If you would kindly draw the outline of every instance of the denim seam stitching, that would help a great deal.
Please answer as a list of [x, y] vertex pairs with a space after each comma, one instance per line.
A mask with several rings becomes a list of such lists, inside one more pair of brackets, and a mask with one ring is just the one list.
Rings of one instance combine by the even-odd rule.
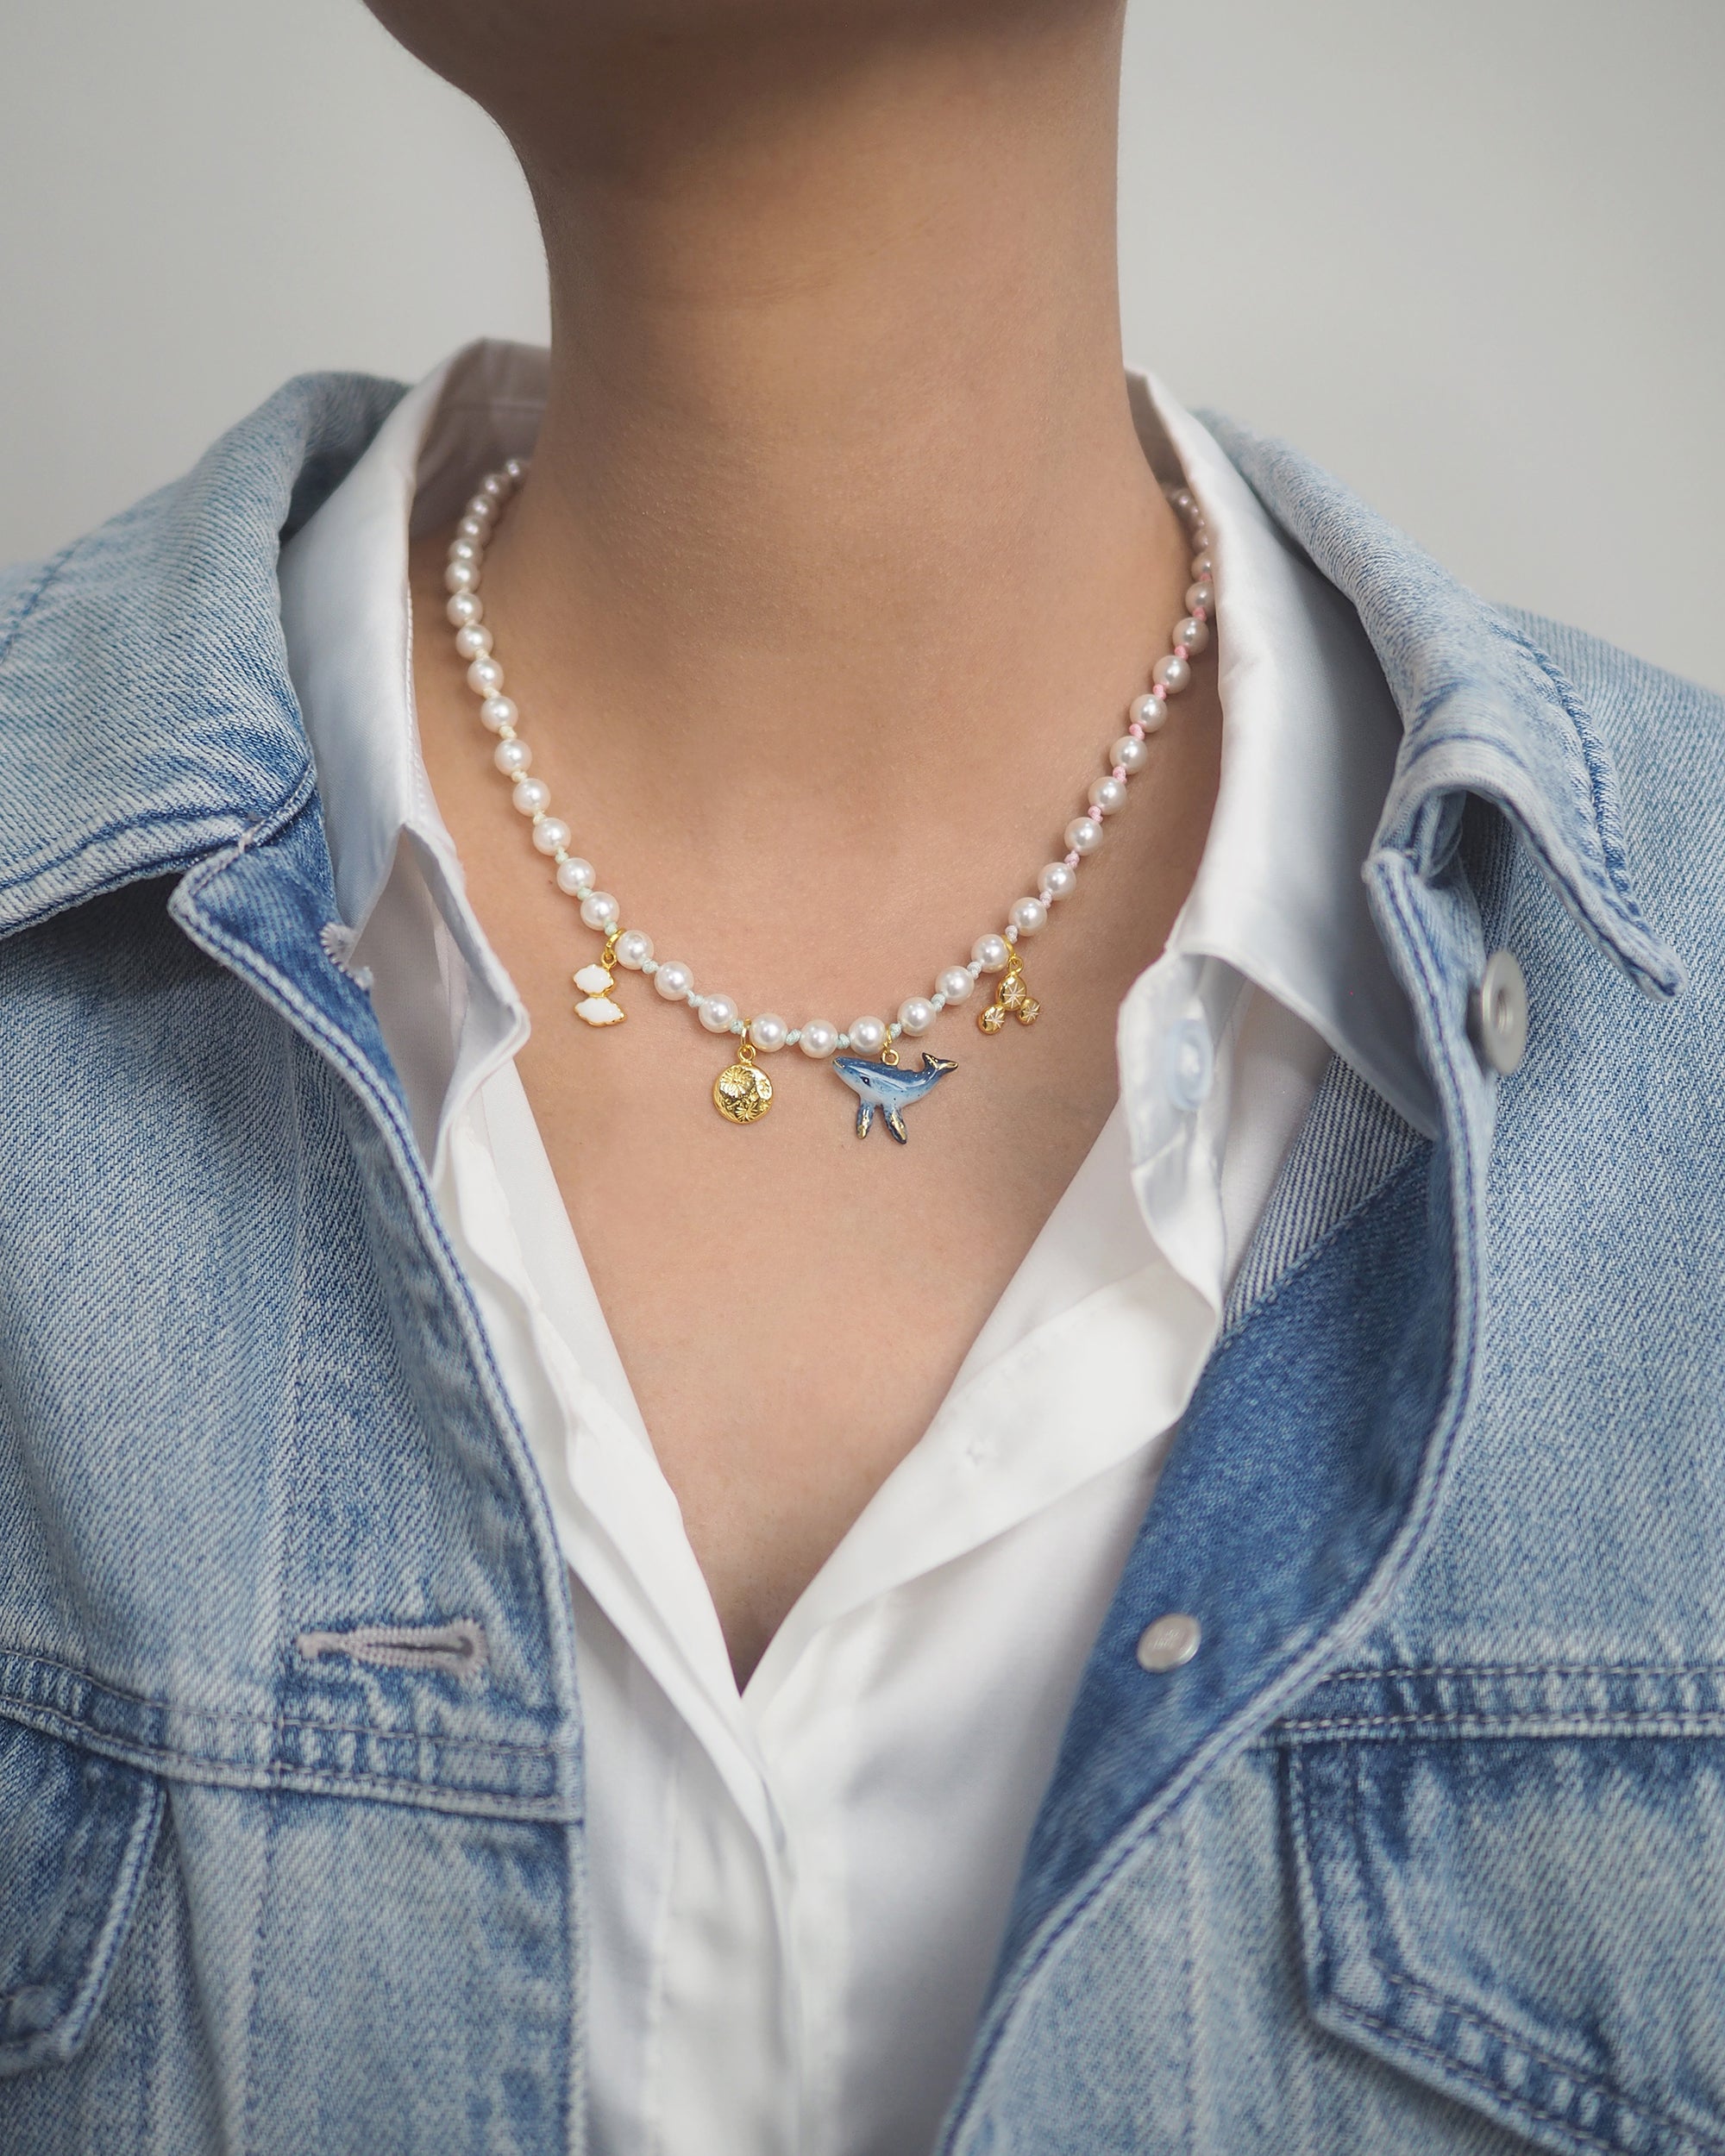
[[1372, 1681], [1388, 1678], [1520, 1676], [1697, 1676], [1725, 1675], [1725, 1662], [1697, 1664], [1574, 1664], [1555, 1663], [1502, 1664], [1468, 1664], [1414, 1666], [1389, 1665], [1380, 1668], [1358, 1667], [1332, 1671], [1325, 1682]]
[[[1327, 1952], [1327, 1997], [1341, 2018], [1352, 2018], [1423, 2054], [1527, 2116], [1547, 2121], [1600, 2150], [1619, 2151], [1622, 2141], [1604, 2141], [1584, 2127], [1505, 2086], [1505, 2083], [1410, 2030], [1337, 1993], [1337, 1972]], [[1402, 1977], [1378, 1959], [1368, 1939], [1360, 1945], [1368, 1966], [1398, 1990], [1406, 1990], [1494, 2037], [1502, 2044], [1561, 2075], [1571, 2085], [1612, 2099], [1615, 2091], [1529, 2044], [1521, 2044], [1507, 2030], [1415, 1977]], [[1356, 1755], [1343, 1810], [1352, 1846], [1352, 1881], [1363, 1901], [1374, 1870], [1366, 1856], [1371, 1844], [1361, 1819], [1361, 1760]], [[1301, 1821], [1317, 1918], [1322, 1927], [1322, 1890], [1318, 1883], [1318, 1868], [1309, 1854], [1315, 1838], [1314, 1796], [1301, 1767]], [[1360, 1913], [1370, 1922], [1370, 1903]], [[1638, 2108], [1623, 2100], [1629, 2112]]]
[[81, 538], [72, 540], [44, 562], [33, 586], [27, 587], [0, 640], [0, 667], [7, 662], [17, 635], [83, 542]]
[[[58, 852], [41, 854], [0, 881], [0, 894], [9, 893], [79, 862], [83, 856], [119, 837], [160, 825], [182, 826], [205, 818], [230, 822], [234, 812], [230, 805], [210, 809], [147, 811], [107, 824], [81, 839], [75, 846]], [[240, 826], [225, 837], [218, 832], [198, 841], [191, 850], [170, 851], [60, 901], [43, 912], [16, 925], [12, 933], [116, 889], [185, 864], [195, 866], [207, 858], [211, 838], [222, 852], [243, 841], [247, 826]]]
[[[1502, 2043], [1505, 2048], [1556, 2073], [1578, 2088], [1611, 2103], [1708, 2152], [1708, 2156], [1722, 2156], [1721, 2145], [1706, 2135], [1702, 2129], [1642, 2101], [1609, 2082], [1533, 2044], [1489, 2016], [1472, 2010], [1424, 1980], [1389, 1969], [1368, 1946], [1365, 1950], [1367, 1961], [1389, 1984], [1413, 1993], [1436, 2009], [1476, 2028]], [[1531, 2101], [1496, 2083], [1508, 2100], [1533, 2107]], [[1588, 2129], [1574, 2125], [1571, 2130], [1584, 2134]], [[1621, 2141], [1604, 2145], [1620, 2147]]]
[[279, 1792], [272, 1791], [268, 1796], [261, 1880], [259, 1887], [257, 1915], [252, 1934], [252, 1952], [246, 2028], [246, 2084], [242, 2111], [242, 2147], [247, 2152], [255, 2148], [261, 2084], [259, 2034], [261, 2016], [264, 1938], [276, 1860], [280, 1814]]
[[[1624, 2156], [1622, 2140], [1605, 2141], [1588, 2129], [1527, 2098], [1515, 2095], [1483, 2072], [1427, 2040], [1365, 2009], [1332, 1999], [1337, 2018], [1376, 2030], [1397, 2046], [1413, 2051], [1503, 2103], [1511, 2111], [1552, 2124], [1588, 2147], [1603, 2152], [1605, 2156]], [[1716, 2145], [1697, 2141], [1685, 2132], [1684, 2139], [1692, 2146], [1710, 2152]]]
[[571, 1809], [555, 1791], [521, 1795], [506, 1789], [351, 1771], [336, 1767], [300, 1767], [276, 1759], [257, 1763], [212, 1755], [181, 1752], [97, 1732], [43, 1710], [22, 1710], [0, 1700], [0, 1716], [123, 1764], [169, 1779], [180, 1778], [218, 1787], [361, 1796], [461, 1815], [543, 1820], [563, 1824], [581, 1818], [580, 1808]]
[[[158, 2071], [162, 2041], [160, 2026], [153, 2023], [131, 2052], [135, 2115], [139, 2122], [137, 2146], [145, 2149], [160, 2148], [166, 2137], [162, 2130], [157, 2101], [166, 2078]], [[169, 1898], [165, 1890], [150, 1893], [147, 1871], [141, 1885], [141, 1907], [135, 1912], [131, 1928], [137, 1940], [135, 1949], [141, 1967], [150, 1971], [166, 1966], [164, 1934]], [[161, 1798], [164, 1814], [167, 1805], [165, 1789]]]
[[1590, 718], [1568, 680], [1546, 652], [1501, 616], [1495, 616], [1493, 627], [1536, 665], [1559, 703], [1571, 726], [1588, 774], [1590, 800], [1603, 859], [1627, 912], [1640, 925], [1646, 924], [1629, 880], [1627, 859], [1615, 834], [1615, 814], [1607, 798], [1602, 748], [1592, 736]]
[[[124, 1706], [137, 1707], [173, 1716], [229, 1724], [237, 1728], [296, 1729], [389, 1741], [436, 1745], [465, 1754], [560, 1758], [568, 1747], [436, 1733], [413, 1728], [394, 1729], [377, 1725], [326, 1721], [311, 1717], [257, 1715], [225, 1708], [185, 1704], [131, 1694], [66, 1665], [13, 1650], [0, 1650], [0, 1661], [11, 1660], [74, 1679], [78, 1683]], [[84, 1716], [41, 1702], [22, 1698], [0, 1689], [0, 1714], [11, 1705], [48, 1714], [72, 1727], [93, 1727]], [[188, 1752], [187, 1758], [215, 1759], [218, 1755]], [[146, 1746], [170, 1757], [177, 1747]]]
[[1286, 1720], [1276, 1726], [1283, 1731], [1297, 1733], [1392, 1727], [1447, 1727], [1559, 1733], [1559, 1727], [1591, 1723], [1638, 1728], [1657, 1726], [1697, 1735], [1725, 1733], [1725, 1711], [1579, 1709], [1537, 1713], [1430, 1714], [1324, 1717]]
[[1193, 1947], [1195, 1857], [1190, 1813], [1181, 1813], [1176, 1822], [1181, 1860], [1182, 1919], [1181, 1927], [1181, 1996], [1184, 2040], [1183, 2047], [1182, 2146], [1188, 2153], [1195, 2148], [1196, 2139], [1195, 2053], [1199, 2015], [1195, 1994], [1199, 1979]]
[[[1546, 651], [1525, 634], [1495, 605], [1483, 607], [1484, 630], [1522, 661], [1535, 667], [1542, 684], [1559, 707], [1586, 774], [1593, 830], [1612, 889], [1629, 918], [1640, 928], [1648, 929], [1628, 878], [1628, 864], [1615, 834], [1615, 818], [1607, 795], [1603, 760], [1584, 709], [1567, 678]], [[1420, 706], [1419, 718], [1423, 720], [1438, 699]], [[1501, 738], [1491, 745], [1509, 748]]]
[[[1507, 815], [1540, 865], [1548, 884], [1565, 912], [1598, 950], [1609, 955], [1639, 982], [1663, 995], [1669, 993], [1664, 982], [1647, 965], [1589, 918], [1549, 850], [1517, 805], [1506, 793], [1479, 793]], [[1623, 923], [1652, 942], [1659, 940], [1647, 918], [1610, 872], [1608, 849], [1596, 821], [1596, 834], [1609, 874], [1603, 881], [1578, 853], [1571, 857], [1580, 883], [1621, 911]], [[1538, 780], [1509, 743], [1489, 736], [1459, 730], [1438, 742], [1415, 743], [1409, 750], [1402, 770], [1410, 774], [1424, 754], [1458, 743], [1486, 747], [1502, 755], [1535, 792], [1541, 792]], [[1478, 793], [1479, 789], [1469, 786], [1464, 791]]]
[[[1451, 1996], [1409, 1973], [1397, 1973], [1378, 1957], [1368, 1934], [1360, 1944], [1367, 1965], [1391, 1987], [1415, 1995], [1442, 2014], [1451, 2014], [1494, 2039], [1511, 2053], [1552, 2071], [1576, 2089], [1615, 2104], [1689, 2140], [1692, 2139], [1711, 2156], [1722, 2156], [1717, 2147], [1678, 2120], [1638, 2102], [1612, 2084], [1524, 2040], [1488, 2015], [1474, 2012]], [[1585, 2128], [1541, 2106], [1481, 2066], [1471, 2066], [1433, 2044], [1434, 2056], [1452, 2059], [1459, 2071], [1473, 2074], [1483, 2086], [1496, 2089], [1505, 2102], [1523, 2108], [1530, 2115], [1543, 2116], [1602, 2147], [1621, 2148], [1622, 2136], [1609, 2142], [1598, 2140]], [[1354, 1877], [1363, 1889], [1376, 1875], [1363, 1816], [1363, 1755], [1356, 1752], [1347, 1785], [1346, 1815], [1353, 1848]], [[1377, 2024], [1389, 2033], [1418, 2044], [1430, 2041], [1385, 2021]], [[1309, 1789], [1305, 1812], [1308, 1833], [1313, 1832]], [[1370, 2010], [1356, 2006], [1353, 2010], [1365, 2015]]]
[[[1272, 1666], [1262, 1686], [1193, 1752], [1183, 1767], [1118, 1835], [1081, 1894], [1065, 1904], [1035, 1944], [1009, 2013], [980, 2036], [982, 2048], [955, 2095], [950, 2117], [956, 2121], [983, 2081], [1033, 1978], [1046, 1966], [1056, 1948], [1137, 1853], [1159, 1823], [1238, 1742], [1240, 1727], [1300, 1669], [1321, 1663], [1321, 1636]], [[1358, 1597], [1346, 1614], [1366, 1623], [1384, 1606], [1405, 1569], [1407, 1553], [1416, 1547], [1438, 1501], [1477, 1369], [1479, 1327], [1470, 1324], [1465, 1348], [1445, 1395], [1452, 1402], [1440, 1445], [1441, 1458], [1420, 1502], [1374, 1568]], [[1463, 1289], [1468, 1279], [1462, 1241], [1471, 1218], [1471, 1199], [1475, 1181], [1471, 1131], [1463, 1103], [1455, 1103], [1455, 1165], [1465, 1201], [1457, 1206], [1457, 1238], [1452, 1256], [1458, 1288], [1452, 1314], [1452, 1331], [1464, 1320]], [[1409, 918], [1388, 867], [1379, 874], [1387, 905], [1396, 914], [1433, 1016], [1442, 1009], [1416, 920]], [[942, 2141], [937, 2156], [952, 2147], [950, 2133]], [[1402, 1561], [1390, 1567], [1390, 1555], [1399, 1551]]]
[[165, 1794], [160, 1783], [147, 1783], [132, 1822], [84, 1981], [78, 1988], [61, 2025], [63, 2040], [69, 2048], [78, 2043], [105, 1990], [110, 1971], [129, 1927], [129, 1917], [142, 1874], [153, 1852], [165, 1807]]
[[[0, 2050], [28, 2058], [34, 2052], [63, 2062], [74, 2053], [103, 1990], [116, 1950], [129, 1927], [116, 1921], [116, 1912], [124, 1909], [131, 1897], [141, 1864], [153, 1850], [164, 1800], [160, 1784], [146, 1781], [129, 1826], [113, 1884], [85, 1965], [63, 2011], [47, 2026], [0, 2042]], [[9, 2008], [19, 1997], [45, 1988], [41, 1979], [28, 1979], [0, 1993], [0, 2009]]]

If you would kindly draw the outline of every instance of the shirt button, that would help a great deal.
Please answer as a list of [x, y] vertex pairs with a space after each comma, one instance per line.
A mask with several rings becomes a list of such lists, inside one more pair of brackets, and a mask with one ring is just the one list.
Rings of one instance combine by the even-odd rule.
[[1477, 1056], [1484, 1067], [1507, 1077], [1520, 1067], [1525, 1052], [1528, 1024], [1528, 1004], [1524, 975], [1513, 952], [1500, 949], [1489, 957], [1479, 985], [1469, 1000], [1469, 1030]]
[[1208, 1030], [1201, 1019], [1189, 1017], [1170, 1028], [1164, 1037], [1164, 1081], [1169, 1096], [1177, 1108], [1188, 1113], [1199, 1108], [1208, 1095], [1214, 1078], [1214, 1050]]
[[1189, 1662], [1196, 1653], [1201, 1639], [1201, 1628], [1195, 1618], [1182, 1613], [1168, 1613], [1157, 1619], [1142, 1633], [1137, 1645], [1136, 1658], [1142, 1669], [1154, 1675], [1169, 1672]]

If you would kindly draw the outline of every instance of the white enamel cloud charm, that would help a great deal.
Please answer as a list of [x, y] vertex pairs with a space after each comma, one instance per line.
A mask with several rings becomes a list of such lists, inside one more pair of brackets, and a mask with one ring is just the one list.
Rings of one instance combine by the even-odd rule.
[[624, 1008], [611, 1000], [609, 993], [613, 984], [613, 975], [602, 965], [593, 964], [582, 968], [574, 975], [574, 985], [584, 992], [584, 1000], [575, 1006], [575, 1014], [588, 1025], [601, 1027], [624, 1021], [627, 1014]]

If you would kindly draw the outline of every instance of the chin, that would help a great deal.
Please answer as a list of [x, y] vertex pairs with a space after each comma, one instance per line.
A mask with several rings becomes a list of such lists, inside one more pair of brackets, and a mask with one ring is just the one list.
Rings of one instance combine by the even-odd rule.
[[594, 63], [628, 49], [736, 39], [809, 38], [955, 22], [1105, 12], [1120, 0], [364, 0], [371, 13], [405, 47], [451, 83], [492, 103], [499, 87]]

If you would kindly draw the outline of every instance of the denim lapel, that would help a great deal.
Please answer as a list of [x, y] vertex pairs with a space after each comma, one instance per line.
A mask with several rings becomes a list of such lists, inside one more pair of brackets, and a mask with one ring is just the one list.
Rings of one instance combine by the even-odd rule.
[[[1201, 1379], [1090, 1659], [1022, 1874], [993, 1992], [941, 2149], [980, 2150], [1019, 2017], [1032, 2015], [1064, 1940], [1110, 1896], [1157, 1827], [1200, 1781], [1258, 1736], [1370, 1628], [1426, 1547], [1473, 1407], [1484, 1339], [1486, 1184], [1500, 1081], [1483, 1069], [1468, 1038], [1468, 1000], [1487, 956], [1480, 901], [1462, 857], [1463, 811], [1471, 796], [1502, 811], [1501, 843], [1527, 843], [1571, 918], [1644, 993], [1669, 998], [1683, 986], [1682, 963], [1646, 921], [1630, 887], [1610, 760], [1578, 695], [1547, 655], [1325, 474], [1281, 445], [1213, 417], [1207, 422], [1281, 525], [1359, 611], [1403, 717], [1406, 736], [1364, 874], [1375, 924], [1412, 1007], [1442, 1118], [1436, 1143], [1380, 1126], [1389, 1112], [1333, 1069], [1289, 1160], [1265, 1221], [1275, 1262], [1255, 1268], [1251, 1292]], [[1170, 1611], [1198, 1618], [1201, 1641], [1185, 1667], [1152, 1675], [1135, 1659], [1144, 1627]]]

